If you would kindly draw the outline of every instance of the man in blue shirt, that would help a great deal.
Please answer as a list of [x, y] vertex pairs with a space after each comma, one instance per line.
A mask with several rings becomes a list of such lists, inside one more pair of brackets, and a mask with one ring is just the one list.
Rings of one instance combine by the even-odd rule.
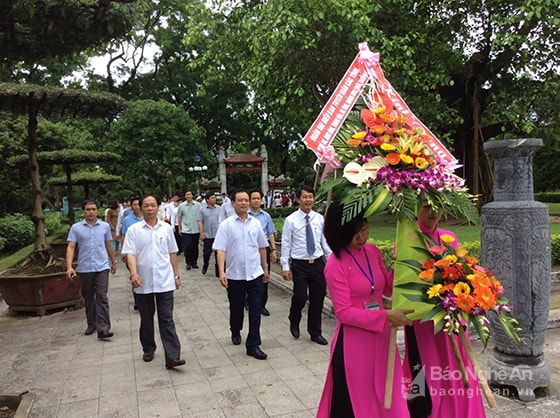
[[243, 325], [244, 305], [247, 298], [249, 307], [249, 331], [246, 342], [246, 354], [260, 360], [265, 360], [267, 356], [260, 348], [261, 340], [260, 336], [261, 306], [263, 283], [269, 281], [268, 267], [266, 263], [266, 252], [267, 242], [259, 221], [253, 217], [248, 215], [249, 203], [249, 194], [247, 190], [238, 189], [232, 193], [231, 198], [235, 214], [220, 223], [214, 243], [213, 248], [217, 253], [220, 282], [227, 290], [230, 307], [230, 320], [231, 340], [234, 345], [238, 345], [242, 342], [240, 332]]
[[200, 237], [202, 234], [202, 228], [200, 210], [201, 204], [193, 199], [193, 194], [192, 190], [187, 190], [185, 193], [185, 201], [179, 207], [177, 211], [178, 224], [179, 232], [182, 236], [183, 240], [183, 249], [185, 257], [186, 269], [198, 269], [198, 264], [197, 264], [199, 253], [198, 245]]
[[[255, 189], [250, 191], [250, 207], [248, 213], [260, 221], [264, 233], [268, 241], [269, 245], [266, 249], [267, 253], [267, 259], [268, 271], [270, 275], [271, 262], [276, 262], [277, 258], [275, 236], [275, 228], [270, 214], [262, 210], [261, 209], [260, 204], [263, 196], [260, 190]], [[266, 305], [268, 298], [268, 281], [264, 286], [262, 298], [262, 315], [269, 316], [270, 312], [267, 310]]]
[[[207, 270], [208, 270], [210, 258], [213, 251], [212, 248], [219, 224], [220, 210], [220, 206], [216, 206], [216, 195], [212, 192], [208, 192], [205, 197], [206, 205], [201, 207], [201, 211], [202, 233], [200, 238], [203, 243], [203, 263], [202, 274], [206, 274]], [[217, 262], [215, 264], [215, 273], [216, 277], [219, 277]]]
[[[114, 335], [110, 330], [109, 306], [107, 297], [109, 273], [115, 274], [117, 268], [115, 255], [112, 245], [112, 236], [109, 224], [97, 218], [98, 207], [95, 200], [86, 200], [81, 204], [85, 219], [72, 225], [67, 239], [68, 243], [66, 256], [67, 276], [74, 279], [77, 271], [79, 274], [82, 292], [85, 302], [85, 310], [88, 327], [84, 333], [91, 336], [97, 329], [97, 336], [101, 339], [109, 338]], [[77, 244], [79, 249], [76, 271], [72, 265]]]

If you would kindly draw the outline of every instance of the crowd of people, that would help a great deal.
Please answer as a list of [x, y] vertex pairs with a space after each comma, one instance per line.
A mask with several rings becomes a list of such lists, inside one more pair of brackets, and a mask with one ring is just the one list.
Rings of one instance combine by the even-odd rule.
[[[248, 331], [245, 341], [246, 355], [263, 361], [269, 356], [261, 349], [260, 318], [271, 314], [266, 307], [271, 264], [279, 261], [283, 279], [294, 284], [288, 317], [290, 334], [299, 340], [303, 308], [308, 305], [306, 329], [311, 342], [323, 345], [330, 344], [322, 332], [323, 303], [328, 290], [337, 321], [332, 341], [326, 380], [317, 413], [317, 417], [466, 417], [484, 417], [485, 413], [477, 380], [470, 374], [471, 396], [459, 398], [461, 379], [440, 379], [431, 371], [445, 369], [453, 377], [457, 368], [449, 341], [442, 333], [434, 335], [432, 322], [411, 321], [405, 316], [413, 310], [391, 310], [392, 272], [384, 265], [380, 250], [368, 240], [368, 221], [361, 215], [343, 224], [341, 202], [332, 202], [325, 217], [314, 210], [315, 190], [303, 185], [286, 206], [297, 204], [297, 209], [285, 219], [281, 238], [281, 255], [277, 253], [274, 223], [265, 208], [274, 207], [281, 195], [240, 188], [222, 196], [222, 204], [218, 206], [216, 193], [211, 192], [197, 198], [192, 190], [186, 190], [183, 197], [176, 194], [161, 201], [155, 195], [135, 196], [123, 202], [110, 201], [103, 221], [98, 218], [98, 207], [95, 201], [87, 200], [81, 205], [85, 218], [72, 226], [68, 236], [67, 273], [70, 278], [80, 277], [87, 321], [86, 336], [96, 332], [99, 339], [112, 338], [108, 296], [108, 276], [116, 273], [118, 252], [129, 273], [135, 308], [140, 316], [139, 338], [145, 362], [153, 361], [155, 355], [154, 318], [156, 312], [166, 368], [185, 365], [173, 318], [174, 293], [181, 285], [178, 256], [183, 254], [186, 271], [198, 269], [199, 245], [202, 246], [202, 274], [208, 274], [213, 254], [213, 272], [226, 291], [229, 304], [229, 326], [232, 345], [241, 345], [245, 311], [248, 311]], [[437, 242], [441, 233], [452, 234], [437, 227], [442, 214], [426, 204], [418, 209], [419, 228]], [[396, 351], [391, 405], [388, 409], [384, 404], [388, 352]], [[401, 361], [397, 348], [388, 346], [391, 327], [405, 327], [405, 358]], [[79, 249], [76, 267], [72, 262], [77, 245]], [[461, 353], [468, 370], [472, 369], [465, 355]]]

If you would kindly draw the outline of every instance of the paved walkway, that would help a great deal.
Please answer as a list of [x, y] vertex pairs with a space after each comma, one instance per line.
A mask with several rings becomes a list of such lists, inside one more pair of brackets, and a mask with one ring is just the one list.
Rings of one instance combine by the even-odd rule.
[[[129, 283], [121, 264], [119, 273], [111, 278], [110, 297], [112, 326], [115, 336], [109, 341], [97, 340], [96, 335], [84, 336], [86, 325], [83, 308], [77, 311], [58, 312], [42, 317], [30, 315], [9, 315], [7, 306], [0, 301], [0, 392], [31, 392], [38, 395], [31, 413], [33, 417], [289, 417], [314, 417], [321, 392], [329, 356], [329, 347], [312, 343], [304, 332], [298, 341], [290, 336], [287, 317], [291, 296], [285, 287], [271, 285], [268, 307], [272, 316], [261, 318], [262, 348], [268, 355], [268, 360], [260, 361], [246, 355], [244, 345], [232, 346], [228, 325], [228, 304], [225, 291], [213, 275], [202, 275], [200, 269], [186, 272], [181, 262], [183, 286], [175, 295], [175, 319], [187, 365], [173, 370], [165, 369], [161, 343], [152, 363], [144, 363], [138, 337], [139, 316], [133, 309]], [[548, 389], [541, 391], [536, 402], [527, 404], [498, 395], [496, 409], [487, 411], [487, 417], [560, 417], [560, 328], [551, 328], [547, 334], [546, 357], [552, 370], [552, 379]], [[334, 327], [334, 318], [325, 315], [323, 323], [324, 335], [330, 340]], [[479, 358], [483, 366], [491, 352], [490, 346]], [[281, 282], [281, 278], [274, 273], [274, 282]], [[475, 342], [475, 348], [479, 353], [480, 345]]]

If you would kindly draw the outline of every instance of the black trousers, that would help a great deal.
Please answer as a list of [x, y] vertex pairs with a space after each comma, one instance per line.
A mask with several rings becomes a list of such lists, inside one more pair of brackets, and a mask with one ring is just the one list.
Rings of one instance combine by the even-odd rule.
[[188, 234], [182, 233], [183, 243], [183, 248], [185, 259], [186, 265], [192, 266], [196, 266], [199, 254], [198, 243], [200, 236], [198, 233], [192, 234]]
[[180, 357], [181, 346], [177, 335], [173, 318], [174, 296], [174, 291], [170, 291], [161, 293], [136, 294], [136, 300], [139, 308], [140, 318], [140, 327], [139, 334], [144, 353], [153, 353], [156, 349], [156, 344], [154, 334], [154, 316], [157, 306], [158, 326], [160, 335], [165, 354], [166, 363], [172, 360], [179, 359]]
[[228, 286], [227, 291], [230, 308], [230, 328], [232, 336], [239, 336], [243, 326], [245, 299], [248, 303], [249, 325], [249, 331], [246, 342], [246, 349], [252, 350], [261, 345], [260, 330], [261, 314], [262, 310], [261, 303], [264, 276], [262, 275], [255, 279], [247, 281], [245, 280], [228, 280]]
[[308, 298], [309, 300], [307, 330], [311, 337], [316, 337], [322, 335], [322, 314], [323, 304], [326, 293], [326, 284], [323, 272], [325, 265], [324, 258], [319, 258], [312, 264], [305, 260], [292, 260], [291, 267], [294, 287], [289, 316], [290, 325], [299, 326], [302, 315], [302, 311]]
[[[205, 238], [203, 242], [203, 267], [208, 268], [209, 266], [210, 259], [213, 252], [212, 247], [215, 239], [213, 238]], [[216, 276], [218, 276], [218, 269], [216, 257], [215, 252], [214, 253], [215, 260], [214, 267], [214, 268]]]
[[[262, 297], [262, 308], [265, 308], [266, 304], [268, 300], [268, 284], [270, 283], [264, 283], [264, 285]], [[270, 275], [271, 267], [271, 251], [270, 247], [266, 247], [266, 257], [268, 268], [268, 272]]]
[[348, 389], [344, 363], [344, 353], [343, 349], [344, 333], [344, 329], [343, 325], [340, 325], [340, 330], [338, 335], [336, 344], [331, 361], [332, 372], [333, 376], [333, 385], [331, 403], [331, 418], [352, 418], [355, 416], [353, 410]]

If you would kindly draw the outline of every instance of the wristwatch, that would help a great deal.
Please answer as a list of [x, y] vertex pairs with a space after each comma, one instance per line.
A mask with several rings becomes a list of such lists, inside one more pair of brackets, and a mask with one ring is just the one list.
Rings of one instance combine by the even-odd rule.
[[180, 276], [178, 275], [174, 277], [176, 281], [177, 280], [180, 279]]

